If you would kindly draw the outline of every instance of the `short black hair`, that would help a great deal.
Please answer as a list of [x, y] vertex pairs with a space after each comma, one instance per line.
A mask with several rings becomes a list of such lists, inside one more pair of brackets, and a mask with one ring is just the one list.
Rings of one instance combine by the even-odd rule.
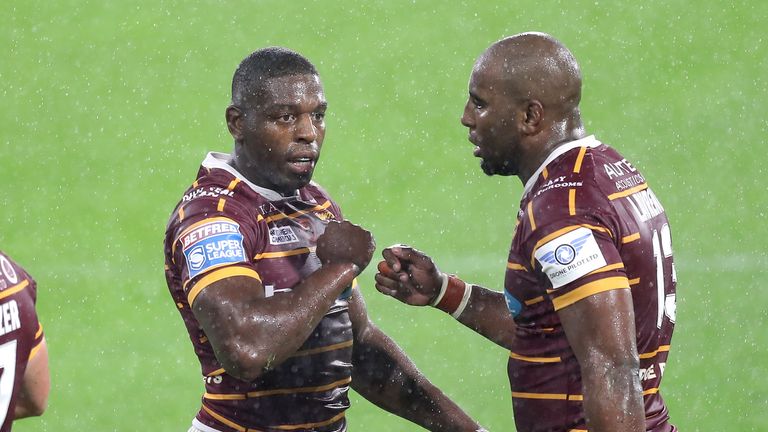
[[318, 75], [316, 68], [308, 59], [296, 52], [283, 47], [268, 47], [253, 52], [240, 63], [234, 74], [232, 82], [232, 103], [238, 105], [246, 102], [250, 97], [258, 94], [263, 87], [265, 81], [272, 78], [294, 75]]

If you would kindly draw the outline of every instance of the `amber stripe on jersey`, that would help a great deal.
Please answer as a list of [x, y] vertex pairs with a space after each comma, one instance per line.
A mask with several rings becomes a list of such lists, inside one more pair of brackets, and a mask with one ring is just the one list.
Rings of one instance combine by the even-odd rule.
[[286, 251], [266, 252], [260, 253], [254, 256], [254, 260], [277, 258], [299, 255], [309, 253], [310, 249], [306, 247], [302, 248], [298, 248], [293, 250]]
[[658, 393], [659, 389], [658, 387], [654, 387], [656, 388], [651, 388], [643, 391], [643, 396], [648, 396], [646, 395], [654, 394]]
[[205, 375], [207, 377], [212, 377], [220, 375], [226, 372], [224, 368], [219, 368], [221, 369], [218, 369]]
[[640, 239], [640, 233], [638, 232], [639, 233], [634, 233], [624, 237], [623, 236], [621, 240], [623, 245]]
[[293, 425], [284, 425], [272, 426], [273, 428], [283, 430], [311, 429], [325, 426], [333, 423], [345, 417], [345, 412], [340, 412], [340, 413], [325, 421], [312, 423], [308, 423]]
[[295, 218], [302, 215], [315, 211], [324, 210], [331, 206], [331, 201], [327, 201], [324, 203], [316, 206], [306, 210], [303, 210], [293, 213], [287, 215], [283, 213], [279, 213], [265, 217], [265, 221], [268, 223], [272, 222], [286, 218]]
[[585, 155], [587, 149], [586, 145], [582, 147], [581, 146], [575, 162], [573, 170], [574, 173], [580, 173], [580, 172], [582, 165], [583, 159]]
[[217, 400], [243, 400], [247, 398], [254, 398], [278, 395], [285, 395], [303, 393], [309, 393], [326, 391], [343, 385], [349, 384], [351, 381], [351, 377], [348, 377], [325, 385], [310, 387], [302, 387], [275, 389], [256, 391], [245, 393], [223, 394], [205, 392], [204, 396], [206, 399]]
[[38, 329], [34, 337], [34, 339], [35, 339], [39, 338], [42, 334], [43, 332], [43, 328], [42, 324], [38, 322]]
[[510, 352], [510, 358], [517, 360], [534, 363], [556, 363], [562, 361], [560, 357], [537, 357], [523, 356], [513, 352]]
[[350, 340], [326, 346], [309, 349], [300, 350], [289, 357], [297, 357], [311, 355], [331, 351], [347, 348], [353, 346], [353, 340]]
[[202, 407], [206, 412], [218, 421], [233, 429], [237, 430], [239, 432], [263, 432], [257, 429], [247, 428], [232, 421], [217, 413], [203, 404]]
[[209, 273], [197, 281], [189, 292], [188, 295], [188, 304], [192, 305], [194, 300], [202, 290], [213, 283], [228, 277], [239, 276], [245, 276], [254, 278], [261, 282], [261, 279], [258, 273], [253, 269], [240, 266], [228, 266]]
[[29, 280], [25, 280], [21, 282], [6, 289], [1, 292], [0, 293], [0, 299], [2, 299], [21, 291], [29, 285]]
[[647, 359], [655, 357], [659, 352], [668, 352], [670, 349], [670, 345], [662, 345], [657, 349], [651, 352], [639, 354], [639, 358], [642, 359]]
[[507, 268], [511, 270], [527, 271], [527, 269], [522, 265], [517, 263], [509, 262], [507, 264]]
[[553, 306], [556, 311], [568, 306], [584, 298], [602, 292], [617, 289], [629, 289], [629, 284], [627, 278], [623, 276], [618, 276], [614, 277], [609, 277], [590, 282], [579, 287], [559, 297], [553, 299]]
[[234, 178], [229, 184], [227, 188], [227, 190], [232, 191], [239, 182], [240, 184], [240, 179], [238, 178]]
[[538, 303], [544, 300], [544, 296], [540, 296], [524, 301], [524, 303], [527, 307], [528, 306]]
[[217, 211], [222, 212], [224, 209], [226, 201], [224, 198], [220, 198], [217, 205]]
[[532, 206], [532, 201], [529, 201], [527, 208], [527, 210], [531, 227], [531, 231], [535, 231], [536, 227]]
[[30, 360], [32, 360], [37, 354], [40, 349], [41, 349], [43, 340], [42, 342], [42, 340], [30, 350], [29, 359]]
[[569, 189], [568, 201], [569, 205], [569, 215], [571, 216], [575, 216], [576, 214], [576, 207], [575, 203], [576, 193], [576, 189], [570, 188], [572, 189]]
[[549, 393], [538, 393], [516, 392], [512, 391], [512, 398], [533, 399], [559, 400], [578, 401], [582, 401], [584, 396], [575, 394], [567, 395], [569, 394]]
[[600, 268], [593, 271], [588, 274], [589, 275], [600, 273], [613, 270], [620, 269], [624, 268], [624, 267], [623, 263], [619, 262], [621, 263], [610, 264]]
[[613, 200], [634, 194], [635, 193], [643, 190], [648, 188], [648, 184], [644, 183], [637, 186], [631, 188], [624, 191], [615, 193], [608, 195], [608, 200]]

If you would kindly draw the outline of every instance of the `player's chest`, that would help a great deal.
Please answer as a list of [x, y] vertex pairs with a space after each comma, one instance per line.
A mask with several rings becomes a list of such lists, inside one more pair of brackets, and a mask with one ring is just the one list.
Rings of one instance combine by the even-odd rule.
[[323, 213], [312, 207], [291, 206], [285, 207], [265, 206], [259, 216], [263, 229], [259, 238], [255, 240], [255, 253], [253, 261], [265, 287], [271, 287], [276, 293], [295, 285], [318, 269], [321, 265], [315, 253], [317, 239], [324, 233], [327, 222], [333, 215]]

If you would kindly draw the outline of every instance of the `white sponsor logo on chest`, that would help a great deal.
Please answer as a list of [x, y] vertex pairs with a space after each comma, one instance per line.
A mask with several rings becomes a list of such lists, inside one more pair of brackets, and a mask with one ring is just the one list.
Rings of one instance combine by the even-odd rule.
[[280, 245], [290, 243], [299, 242], [298, 237], [290, 226], [283, 226], [279, 227], [274, 227], [269, 229], [270, 244], [275, 245]]

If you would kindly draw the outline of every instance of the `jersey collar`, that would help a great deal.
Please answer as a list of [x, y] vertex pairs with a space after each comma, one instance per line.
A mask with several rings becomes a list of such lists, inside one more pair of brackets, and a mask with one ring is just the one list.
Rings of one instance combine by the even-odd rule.
[[525, 185], [523, 196], [528, 194], [537, 180], [544, 168], [557, 158], [567, 152], [575, 148], [584, 147], [588, 147], [592, 148], [600, 146], [602, 143], [595, 138], [594, 135], [588, 135], [590, 136], [563, 144], [553, 150], [545, 160], [528, 180]]
[[[267, 199], [271, 201], [277, 201], [286, 199], [292, 197], [286, 197], [275, 191], [270, 189], [258, 186], [251, 182], [246, 178], [227, 162], [231, 158], [229, 154], [217, 152], [209, 152], [202, 163], [203, 167], [211, 169], [222, 169], [234, 176], [247, 185], [253, 190]], [[295, 190], [294, 197], [299, 197], [299, 190]]]

